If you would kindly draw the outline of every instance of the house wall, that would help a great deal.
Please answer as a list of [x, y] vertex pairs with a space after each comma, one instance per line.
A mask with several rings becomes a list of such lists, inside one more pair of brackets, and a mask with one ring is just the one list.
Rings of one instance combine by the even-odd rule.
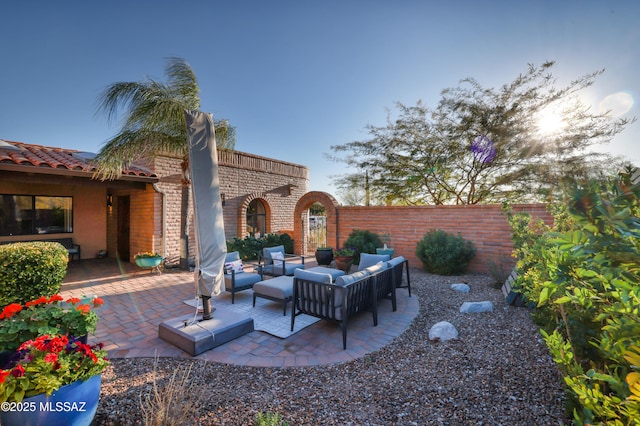
[[107, 222], [107, 215], [105, 210], [106, 188], [97, 186], [51, 184], [37, 183], [24, 183], [9, 181], [3, 181], [2, 186], [2, 193], [13, 194], [63, 196], [73, 196], [73, 233], [0, 237], [0, 241], [29, 241], [45, 239], [66, 238], [72, 237], [74, 242], [80, 245], [82, 258], [94, 258], [99, 250], [104, 250], [107, 246], [106, 226]]
[[[246, 226], [246, 208], [253, 199], [260, 199], [267, 207], [267, 232], [292, 232], [294, 223], [293, 214], [298, 199], [308, 191], [308, 169], [303, 166], [236, 151], [218, 151], [220, 190], [225, 196], [225, 204], [223, 208], [225, 231], [225, 236], [228, 240], [236, 236], [244, 239]], [[181, 158], [158, 157], [150, 166], [159, 179], [155, 187], [148, 185], [144, 200], [139, 201], [145, 210], [140, 216], [147, 216], [147, 228], [141, 221], [138, 225], [139, 233], [153, 234], [138, 237], [135, 247], [132, 239], [132, 255], [139, 251], [156, 251], [164, 256], [167, 265], [173, 266], [179, 264], [180, 248], [180, 222], [182, 195], [182, 187]], [[195, 236], [193, 204], [189, 193], [190, 200], [187, 221], [189, 229], [189, 252], [192, 259], [195, 253]], [[153, 214], [153, 229], [148, 225]], [[132, 219], [134, 201], [132, 197]]]

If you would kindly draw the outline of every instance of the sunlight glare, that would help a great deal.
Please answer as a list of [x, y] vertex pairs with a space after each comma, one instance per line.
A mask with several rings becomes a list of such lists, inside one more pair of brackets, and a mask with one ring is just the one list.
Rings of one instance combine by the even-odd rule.
[[538, 131], [544, 135], [552, 135], [556, 134], [560, 132], [565, 128], [566, 124], [561, 115], [557, 109], [548, 108], [542, 111], [541, 111], [538, 117], [537, 122]]

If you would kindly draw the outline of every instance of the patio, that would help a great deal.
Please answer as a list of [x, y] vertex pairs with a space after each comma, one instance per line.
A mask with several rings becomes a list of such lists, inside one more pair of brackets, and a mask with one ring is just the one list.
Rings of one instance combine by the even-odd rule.
[[[182, 302], [194, 297], [195, 293], [192, 273], [170, 270], [159, 275], [130, 264], [108, 259], [97, 259], [70, 263], [60, 292], [64, 297], [90, 295], [96, 295], [105, 299], [105, 304], [97, 312], [100, 318], [95, 336], [90, 336], [90, 343], [103, 342], [111, 358], [169, 357], [195, 359], [242, 366], [273, 367], [309, 366], [340, 363], [362, 357], [385, 346], [407, 329], [418, 313], [419, 307], [417, 297], [408, 297], [407, 289], [398, 289], [398, 311], [392, 312], [390, 301], [382, 301], [379, 306], [379, 326], [373, 327], [370, 315], [359, 315], [349, 322], [349, 347], [343, 351], [340, 327], [336, 324], [320, 321], [285, 339], [279, 338], [260, 331], [254, 331], [232, 341], [194, 357], [158, 337], [158, 324], [170, 318], [194, 313], [194, 308]], [[307, 267], [316, 266], [310, 260]]]

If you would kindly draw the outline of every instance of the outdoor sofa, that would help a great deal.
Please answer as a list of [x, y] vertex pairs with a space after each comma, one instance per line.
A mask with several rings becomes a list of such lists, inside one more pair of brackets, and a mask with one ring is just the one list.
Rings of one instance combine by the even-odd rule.
[[347, 327], [349, 319], [358, 313], [367, 310], [372, 313], [373, 325], [377, 327], [378, 321], [377, 314], [378, 300], [385, 298], [391, 299], [394, 312], [396, 308], [396, 298], [395, 291], [398, 286], [396, 279], [398, 269], [402, 270], [405, 260], [401, 257], [390, 260], [382, 260], [370, 265], [376, 258], [365, 256], [361, 261], [358, 271], [350, 274], [337, 277], [334, 282], [331, 275], [305, 270], [295, 270], [293, 280], [293, 292], [291, 324], [291, 328], [293, 332], [296, 316], [302, 314], [339, 322], [342, 332], [344, 350], [347, 346]]

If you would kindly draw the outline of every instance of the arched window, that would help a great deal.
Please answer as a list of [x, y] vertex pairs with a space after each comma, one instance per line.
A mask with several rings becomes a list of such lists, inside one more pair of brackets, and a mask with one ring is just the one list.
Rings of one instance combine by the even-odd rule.
[[266, 233], [266, 209], [262, 201], [255, 199], [249, 205], [246, 212], [246, 223], [247, 227], [246, 229], [247, 235], [258, 238]]

